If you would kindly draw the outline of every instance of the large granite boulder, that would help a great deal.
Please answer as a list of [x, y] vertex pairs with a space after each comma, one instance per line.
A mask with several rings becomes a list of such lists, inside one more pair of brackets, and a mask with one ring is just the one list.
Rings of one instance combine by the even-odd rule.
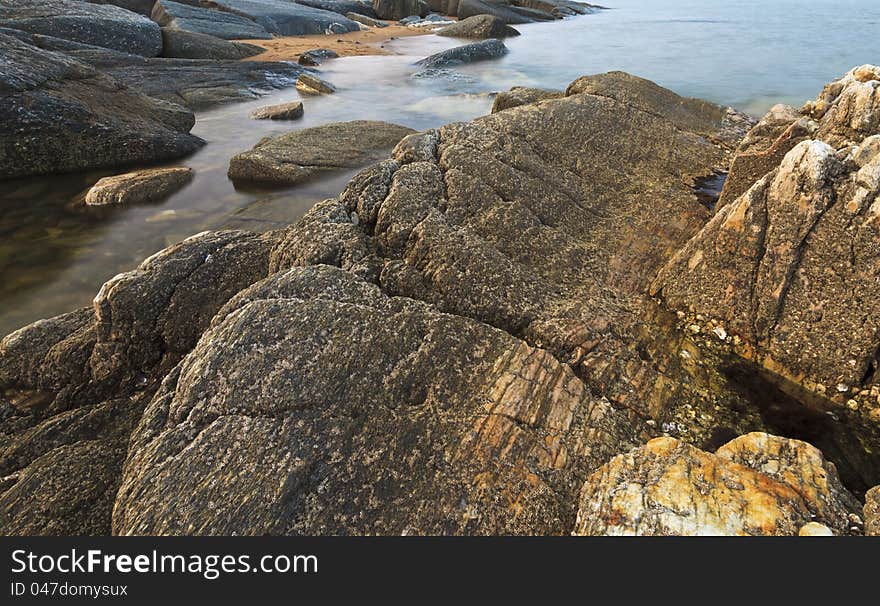
[[437, 35], [450, 37], [483, 39], [494, 38], [498, 39], [521, 35], [517, 30], [507, 25], [497, 17], [490, 15], [476, 15], [444, 27], [436, 32]]
[[162, 39], [160, 29], [156, 23], [143, 16], [113, 5], [95, 4], [73, 0], [0, 0], [0, 26], [106, 48], [153, 58], [161, 53]]
[[0, 54], [3, 58], [3, 69], [0, 73], [0, 86], [5, 100], [0, 106], [0, 178], [70, 171], [173, 159], [187, 155], [200, 147], [203, 141], [188, 133], [194, 124], [194, 116], [183, 108], [157, 100], [121, 86], [118, 81], [62, 54], [45, 51], [8, 36], [0, 35]]
[[[877, 281], [880, 261], [880, 68], [864, 65], [831, 85], [804, 111], [814, 123], [804, 130], [806, 138], [784, 154], [767, 155], [781, 160], [736, 199], [725, 204], [705, 227], [667, 263], [651, 289], [669, 307], [708, 330], [709, 325], [734, 339], [733, 352], [765, 370], [810, 408], [832, 412], [852, 425], [866, 428], [859, 441], [870, 445], [880, 434], [880, 359], [880, 286]], [[872, 474], [880, 469], [880, 458], [875, 454], [862, 476], [870, 487]], [[779, 138], [790, 139], [790, 127]], [[734, 171], [743, 166], [734, 159]]]
[[671, 438], [658, 438], [637, 449], [615, 458], [588, 479], [583, 487], [575, 535], [594, 535], [692, 536], [697, 535], [797, 535], [806, 524], [821, 523], [838, 534], [851, 534], [851, 518], [859, 509], [859, 502], [841, 486], [833, 465], [826, 462], [819, 451], [805, 443], [757, 433], [741, 437], [711, 454]]
[[506, 0], [458, 0], [456, 14], [460, 20], [479, 15], [491, 15], [509, 25], [523, 24], [541, 21], [551, 21], [557, 18], [549, 13], [533, 9], [519, 7]]
[[370, 2], [355, 0], [297, 0], [298, 4], [326, 11], [338, 13], [344, 15], [351, 13], [368, 17], [369, 19], [378, 17]]
[[433, 54], [417, 62], [417, 65], [427, 70], [445, 68], [453, 66], [503, 57], [509, 51], [502, 41], [497, 39], [490, 39], [478, 42], [460, 46]]
[[322, 125], [263, 139], [252, 149], [237, 155], [231, 159], [228, 173], [231, 180], [241, 182], [246, 181], [282, 185], [296, 184], [324, 173], [347, 168], [358, 168], [382, 158], [405, 136], [413, 132], [408, 128], [388, 123], [372, 121], [353, 121]]
[[114, 5], [146, 16], [150, 16], [153, 6], [157, 0], [83, 0], [85, 1], [94, 4]]
[[284, 36], [295, 36], [300, 35], [342, 33], [360, 30], [360, 25], [338, 13], [319, 9], [286, 0], [208, 0], [203, 4], [247, 17], [264, 27], [269, 33]]
[[424, 0], [373, 0], [373, 9], [378, 18], [395, 21], [412, 16], [424, 17], [428, 11], [428, 3]]
[[165, 28], [173, 29], [208, 35], [227, 40], [242, 39], [271, 39], [271, 35], [265, 28], [254, 21], [231, 12], [203, 8], [166, 0], [156, 0], [152, 10], [152, 19]]
[[175, 58], [221, 60], [237, 60], [257, 55], [263, 53], [264, 49], [256, 45], [231, 42], [212, 36], [165, 27], [162, 30], [163, 45], [162, 56], [166, 58]]
[[549, 99], [556, 99], [564, 97], [565, 93], [561, 91], [523, 87], [514, 87], [507, 91], [498, 93], [494, 99], [491, 112], [494, 113], [515, 107]]

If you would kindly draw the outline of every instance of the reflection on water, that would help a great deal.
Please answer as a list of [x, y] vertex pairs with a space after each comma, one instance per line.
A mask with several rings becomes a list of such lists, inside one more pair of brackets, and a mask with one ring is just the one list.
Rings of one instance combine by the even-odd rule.
[[191, 234], [208, 229], [227, 228], [265, 230], [287, 224], [303, 214], [315, 201], [338, 194], [353, 172], [341, 173], [288, 190], [235, 189], [226, 176], [229, 158], [265, 136], [333, 121], [376, 118], [423, 129], [488, 113], [492, 92], [518, 85], [561, 88], [579, 75], [621, 69], [647, 77], [684, 95], [702, 97], [759, 115], [777, 101], [798, 104], [816, 95], [822, 85], [856, 64], [880, 62], [875, 34], [880, 23], [880, 4], [873, 0], [667, 0], [607, 0], [615, 9], [562, 22], [517, 26], [524, 35], [505, 41], [512, 52], [501, 60], [454, 68], [436, 78], [414, 78], [414, 60], [460, 43], [451, 39], [433, 36], [399, 39], [385, 45], [402, 55], [337, 59], [323, 65], [324, 76], [340, 89], [334, 96], [304, 99], [306, 117], [292, 124], [250, 120], [247, 115], [256, 107], [300, 98], [294, 89], [278, 92], [257, 101], [227, 106], [200, 114], [194, 132], [209, 142], [205, 148], [179, 164], [195, 168], [196, 177], [190, 186], [157, 205], [87, 210], [70, 202], [100, 177], [121, 172], [113, 170], [0, 183], [0, 335], [38, 318], [48, 317], [87, 304], [102, 283], [116, 273], [133, 268], [146, 256]]

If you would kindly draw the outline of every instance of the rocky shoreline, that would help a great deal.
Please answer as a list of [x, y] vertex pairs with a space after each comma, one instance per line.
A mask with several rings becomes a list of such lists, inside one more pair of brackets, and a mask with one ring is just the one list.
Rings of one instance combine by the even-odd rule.
[[[398, 534], [877, 535], [880, 474], [880, 328], [876, 306], [880, 263], [880, 68], [865, 64], [831, 83], [803, 108], [776, 106], [761, 121], [622, 72], [583, 76], [561, 91], [519, 88], [497, 95], [491, 115], [421, 133], [383, 122], [341, 122], [270, 138], [230, 160], [230, 178], [293, 184], [322, 172], [363, 167], [339, 196], [318, 203], [293, 225], [268, 232], [221, 231], [196, 234], [103, 284], [92, 306], [28, 325], [0, 341], [0, 532], [7, 534]], [[0, 135], [0, 178], [182, 157], [203, 143], [189, 133], [198, 107], [239, 99], [256, 87], [320, 80], [310, 68], [290, 63], [156, 57], [148, 1], [134, 18], [144, 40], [95, 44], [97, 34], [65, 34], [51, 10], [118, 20], [119, 12], [55, 0], [18, 19], [15, 33], [0, 32], [0, 84], [8, 94]], [[433, 10], [461, 18], [456, 27], [493, 36], [424, 59], [425, 70], [500, 55], [510, 25], [589, 9], [571, 2], [374, 2], [323, 0], [298, 6], [273, 27], [301, 28], [303, 16], [332, 7], [374, 19]], [[249, 25], [222, 18], [222, 27], [263, 27], [289, 5], [279, 0], [221, 0], [179, 5], [159, 0], [178, 28], [207, 36], [203, 11], [252, 12]], [[104, 180], [91, 199], [102, 205], [185, 185], [189, 173], [179, 170]], [[698, 191], [705, 179], [727, 173], [724, 189], [710, 204]], [[0, 0], [0, 27], [15, 25], [6, 10], [29, 2]], [[207, 52], [250, 52], [212, 41]]]

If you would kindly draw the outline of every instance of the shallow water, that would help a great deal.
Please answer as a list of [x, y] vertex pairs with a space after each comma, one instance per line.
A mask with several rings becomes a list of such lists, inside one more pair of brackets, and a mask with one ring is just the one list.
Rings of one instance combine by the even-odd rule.
[[220, 228], [268, 230], [292, 222], [318, 200], [337, 195], [354, 171], [286, 190], [236, 189], [225, 175], [229, 158], [265, 136], [333, 121], [360, 119], [381, 119], [423, 129], [488, 113], [492, 92], [519, 85], [561, 88], [579, 75], [622, 69], [654, 80], [684, 95], [701, 97], [758, 115], [777, 102], [797, 104], [816, 96], [823, 84], [858, 64], [879, 62], [880, 3], [875, 0], [703, 0], [607, 0], [615, 9], [564, 21], [518, 26], [523, 35], [506, 41], [511, 53], [504, 59], [461, 67], [439, 78], [414, 78], [414, 60], [460, 43], [437, 35], [396, 40], [385, 45], [402, 55], [344, 58], [324, 63], [323, 75], [340, 89], [334, 96], [304, 99], [305, 118], [289, 124], [250, 120], [247, 116], [256, 107], [300, 98], [294, 89], [279, 91], [255, 101], [227, 106], [199, 114], [194, 133], [209, 141], [204, 149], [177, 164], [193, 167], [197, 175], [190, 186], [160, 204], [109, 209], [85, 209], [70, 202], [101, 176], [123, 172], [116, 170], [0, 183], [0, 335], [29, 322], [87, 305], [101, 284], [117, 273], [135, 267], [144, 257], [195, 232]]

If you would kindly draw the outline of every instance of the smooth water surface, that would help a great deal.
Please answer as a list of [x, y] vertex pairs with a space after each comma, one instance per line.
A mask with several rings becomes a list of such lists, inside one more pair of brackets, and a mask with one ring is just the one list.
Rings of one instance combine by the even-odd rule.
[[304, 98], [305, 118], [292, 124], [248, 119], [254, 108], [300, 98], [294, 88], [280, 91], [251, 102], [231, 105], [199, 114], [194, 132], [209, 142], [203, 150], [177, 164], [193, 167], [197, 176], [191, 185], [158, 205], [88, 210], [74, 200], [100, 177], [125, 171], [113, 170], [0, 183], [0, 335], [32, 321], [87, 305], [102, 283], [120, 271], [131, 269], [153, 252], [202, 230], [226, 228], [266, 230], [286, 225], [303, 214], [315, 201], [338, 194], [354, 170], [287, 190], [236, 189], [225, 175], [230, 157], [253, 146], [261, 137], [333, 121], [374, 118], [423, 129], [488, 113], [493, 93], [516, 85], [561, 88], [580, 75], [620, 69], [646, 77], [687, 96], [701, 97], [759, 115], [776, 102], [798, 104], [816, 96], [823, 85], [856, 65], [880, 62], [880, 3], [876, 0], [607, 0], [614, 9], [564, 21], [518, 26], [523, 36], [505, 41], [512, 52], [503, 59], [465, 66], [433, 78], [414, 77], [417, 59], [461, 42], [431, 35], [400, 39], [385, 45], [400, 55], [344, 58], [325, 63], [321, 71], [340, 91], [333, 96]]

